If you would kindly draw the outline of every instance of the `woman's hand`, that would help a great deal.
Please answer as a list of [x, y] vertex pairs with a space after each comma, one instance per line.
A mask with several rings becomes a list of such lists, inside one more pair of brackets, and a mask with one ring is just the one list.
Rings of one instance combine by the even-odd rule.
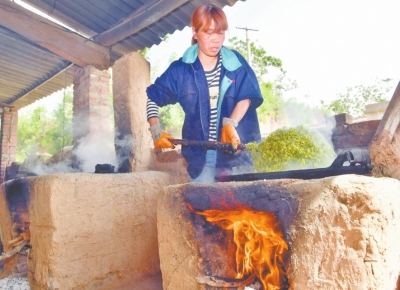
[[158, 119], [156, 118], [152, 118], [151, 122], [149, 122], [151, 125], [149, 129], [150, 133], [151, 131], [153, 141], [155, 148], [161, 149], [165, 148], [169, 148], [174, 149], [175, 147], [169, 140], [169, 139], [173, 139], [172, 135], [169, 134], [161, 130], [161, 128], [159, 122], [153, 119]]
[[[240, 138], [236, 130], [238, 124], [246, 113], [251, 103], [250, 99], [246, 99], [237, 103], [231, 114], [230, 118], [223, 118], [223, 126], [221, 134], [221, 142], [230, 143], [237, 149], [239, 144], [241, 144]], [[236, 153], [240, 152], [240, 150], [237, 150]]]
[[[236, 126], [239, 124], [234, 120], [229, 118], [223, 118], [223, 125], [221, 137], [221, 142], [227, 143], [231, 143], [237, 150], [238, 146], [241, 142], [240, 138], [236, 130]], [[240, 150], [235, 151], [237, 152], [236, 153], [240, 152]]]
[[169, 134], [163, 131], [162, 131], [160, 136], [154, 143], [155, 148], [163, 149], [164, 148], [169, 148], [174, 149], [175, 147], [169, 140], [169, 139], [173, 139], [172, 135]]

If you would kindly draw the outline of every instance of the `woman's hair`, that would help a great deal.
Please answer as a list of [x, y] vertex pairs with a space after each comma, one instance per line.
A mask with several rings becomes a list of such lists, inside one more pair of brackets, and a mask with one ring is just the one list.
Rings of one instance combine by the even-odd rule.
[[[228, 28], [228, 24], [225, 13], [220, 8], [215, 5], [211, 4], [205, 4], [200, 6], [194, 11], [192, 16], [191, 25], [197, 31], [203, 30], [201, 31], [207, 31], [210, 26], [212, 21], [214, 21], [215, 29], [213, 30], [218, 31], [226, 31]], [[192, 37], [192, 45], [198, 41]]]

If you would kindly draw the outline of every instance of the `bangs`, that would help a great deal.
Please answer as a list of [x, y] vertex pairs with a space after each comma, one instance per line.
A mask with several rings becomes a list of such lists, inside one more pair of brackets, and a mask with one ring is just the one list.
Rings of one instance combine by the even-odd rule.
[[192, 27], [194, 27], [196, 31], [200, 30], [205, 32], [208, 31], [213, 21], [214, 23], [214, 31], [212, 32], [218, 31], [216, 32], [224, 31], [228, 30], [228, 24], [225, 13], [221, 9], [214, 5], [210, 4], [208, 5], [204, 5], [197, 8], [194, 13], [192, 19]]
[[224, 31], [228, 30], [228, 25], [227, 21], [225, 17], [221, 17], [221, 15], [215, 14], [216, 15], [211, 15], [211, 17], [206, 20], [203, 25], [200, 29], [205, 32], [207, 32], [212, 23], [213, 20], [214, 22], [214, 28], [213, 32], [217, 32]]

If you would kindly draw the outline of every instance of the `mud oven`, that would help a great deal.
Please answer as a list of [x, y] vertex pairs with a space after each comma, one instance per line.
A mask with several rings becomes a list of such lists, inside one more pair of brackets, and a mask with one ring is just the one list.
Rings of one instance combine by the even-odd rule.
[[[376, 178], [352, 174], [308, 180], [292, 179], [266, 180], [244, 182], [190, 183], [162, 172], [143, 172], [127, 174], [61, 174], [28, 178], [25, 183], [13, 184], [11, 192], [18, 203], [23, 199], [28, 201], [28, 220], [23, 220], [23, 226], [30, 225], [30, 249], [27, 261], [29, 268], [28, 276], [32, 289], [93, 289], [206, 290], [223, 289], [236, 290], [247, 289], [396, 289], [400, 268], [399, 228], [400, 224], [400, 181], [389, 178]], [[11, 250], [7, 242], [16, 238], [11, 233], [17, 219], [12, 220], [7, 199], [7, 184], [3, 184], [0, 198], [2, 235], [6, 251]], [[15, 257], [6, 260], [5, 270], [10, 269]], [[20, 194], [15, 195], [18, 188], [23, 185]], [[21, 213], [18, 225], [22, 225]]]
[[396, 289], [400, 267], [400, 251], [396, 245], [400, 235], [398, 230], [400, 214], [394, 209], [400, 201], [399, 181], [390, 179], [378, 179], [355, 175], [344, 175], [316, 180], [279, 180], [206, 184], [190, 184], [168, 187], [158, 202], [158, 238], [164, 289], [300, 289]]

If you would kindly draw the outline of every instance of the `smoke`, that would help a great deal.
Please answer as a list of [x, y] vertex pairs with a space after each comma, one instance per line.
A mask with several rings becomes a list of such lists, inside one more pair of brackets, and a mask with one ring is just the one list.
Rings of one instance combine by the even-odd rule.
[[73, 151], [74, 158], [76, 158], [80, 171], [87, 172], [94, 172], [96, 164], [110, 164], [115, 166], [117, 164], [117, 160], [116, 156], [113, 142], [107, 139], [94, 141], [89, 137], [84, 137], [79, 140], [79, 144]]
[[28, 157], [20, 167], [20, 171], [26, 171], [38, 175], [47, 175], [55, 173], [88, 172], [93, 173], [97, 164], [109, 164], [114, 165], [118, 164], [114, 148], [114, 144], [110, 142], [94, 142], [89, 139], [91, 138], [81, 138], [79, 144], [75, 149], [71, 146], [64, 147], [61, 151], [49, 158], [43, 158], [43, 154], [35, 154]]
[[[83, 110], [82, 111], [78, 110], [74, 115], [73, 122], [73, 130], [74, 146], [72, 154], [72, 167], [77, 169], [81, 172], [94, 172], [96, 164], [110, 164], [114, 166], [117, 164], [117, 160], [115, 152], [114, 141], [114, 132], [111, 117], [111, 110], [106, 112], [100, 111], [96, 111], [95, 106], [93, 108], [93, 115], [89, 114]], [[101, 115], [107, 112], [108, 116]]]
[[[322, 159], [317, 162], [319, 168], [327, 167], [331, 165], [335, 158], [334, 148], [332, 138], [333, 130], [336, 126], [336, 120], [334, 116], [330, 116], [322, 110], [317, 108], [311, 108], [306, 105], [293, 102], [287, 102], [285, 109], [285, 116], [287, 116], [289, 127], [296, 127], [301, 126], [321, 136], [328, 146], [327, 151], [331, 148], [333, 153], [327, 152], [326, 156], [322, 161]], [[293, 161], [283, 170], [309, 169], [316, 168], [316, 161], [303, 164]]]
[[118, 172], [128, 172], [130, 169], [129, 160], [133, 157], [132, 154], [132, 150], [135, 145], [134, 141], [131, 134], [127, 134], [125, 135], [121, 133], [117, 130], [115, 134], [115, 140], [116, 162], [118, 170]]
[[41, 163], [36, 165], [29, 170], [31, 172], [35, 174], [36, 175], [47, 175], [55, 173], [64, 173], [77, 172], [77, 169], [74, 169], [71, 165], [71, 164], [66, 161], [54, 164], [47, 164]]
[[332, 136], [333, 130], [336, 125], [336, 121], [334, 116], [330, 116], [320, 109], [316, 108], [312, 108], [307, 105], [290, 100], [284, 104], [285, 106], [283, 112], [284, 118], [283, 127], [292, 128], [302, 126], [311, 130], [318, 132], [333, 149]]
[[[27, 157], [20, 167], [20, 172], [24, 172], [32, 173], [36, 175], [46, 175], [56, 173], [62, 173], [85, 172], [93, 173], [97, 164], [109, 164], [115, 167], [121, 163], [120, 158], [117, 157], [115, 147], [122, 148], [124, 152], [131, 152], [132, 136], [126, 136], [122, 139], [116, 138], [114, 145], [114, 135], [112, 130], [95, 130], [92, 134], [79, 138], [73, 145], [65, 147], [57, 153], [53, 155], [36, 153]], [[79, 129], [74, 132], [75, 137], [80, 134]]]
[[[77, 147], [69, 146], [65, 147], [57, 153], [52, 156], [48, 154], [41, 154], [37, 153], [29, 155], [21, 165], [20, 172], [28, 172], [37, 175], [47, 175], [55, 173], [65, 173], [84, 172], [93, 173], [97, 164], [109, 164], [118, 168], [120, 168], [131, 157], [132, 147], [134, 143], [131, 135], [116, 138], [114, 144], [113, 140], [107, 139], [95, 141], [92, 138], [88, 137], [81, 138]], [[120, 154], [116, 156], [116, 148]]]

